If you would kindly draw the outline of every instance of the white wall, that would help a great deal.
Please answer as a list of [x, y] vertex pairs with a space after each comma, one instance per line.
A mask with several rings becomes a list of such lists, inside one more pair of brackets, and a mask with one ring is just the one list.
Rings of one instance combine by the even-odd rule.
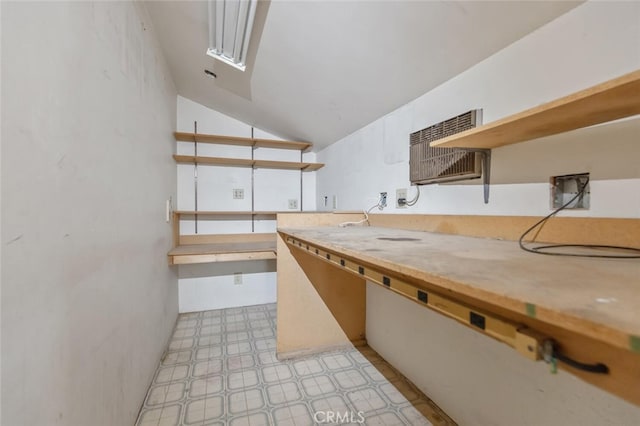
[[[180, 312], [187, 312], [276, 302], [276, 284], [275, 261], [251, 261], [198, 265], [184, 265], [179, 267]], [[251, 168], [200, 165], [197, 172], [198, 180], [198, 210], [251, 211]], [[254, 177], [254, 211], [288, 211], [288, 199], [296, 199], [300, 207], [300, 171], [291, 170], [256, 169]], [[177, 108], [177, 131], [193, 132], [196, 121], [198, 133], [246, 137], [251, 137], [251, 126], [210, 109], [178, 95]], [[198, 217], [198, 234], [252, 233], [250, 215], [244, 217], [206, 218]], [[195, 210], [194, 165], [178, 164], [177, 169], [178, 191], [177, 210]], [[251, 148], [225, 145], [198, 144], [198, 155], [239, 158], [251, 158]], [[304, 172], [302, 176], [302, 203], [305, 211], [315, 210], [315, 172]], [[289, 161], [300, 161], [300, 151], [256, 148], [255, 159]], [[276, 222], [274, 217], [256, 217], [255, 232], [276, 232]], [[194, 155], [194, 143], [177, 142], [177, 153], [188, 155]], [[195, 224], [193, 220], [181, 220], [181, 234], [195, 234]], [[254, 129], [254, 136], [258, 138], [281, 139], [258, 129]], [[244, 200], [233, 199], [233, 189], [244, 189]], [[315, 152], [304, 152], [303, 161], [315, 162]], [[243, 273], [243, 285], [234, 285], [235, 272]]]
[[460, 425], [576, 426], [597, 425], [638, 425], [640, 420], [640, 408], [624, 401], [561, 370], [551, 375], [549, 365], [543, 362], [534, 363], [507, 346], [492, 339], [368, 281], [366, 331], [368, 343], [384, 358], [408, 377]]
[[[589, 2], [571, 11], [435, 89], [348, 136], [318, 153], [318, 160], [328, 165], [318, 172], [318, 207], [325, 196], [337, 195], [339, 209], [359, 209], [374, 203], [378, 192], [386, 191], [395, 196], [395, 189], [408, 187], [408, 134], [431, 124], [475, 108], [483, 108], [486, 123], [640, 68], [640, 2]], [[524, 361], [517, 353], [458, 324], [415, 306], [387, 292], [379, 293], [376, 287], [368, 286], [367, 313], [367, 337], [370, 345], [418, 385], [460, 424], [639, 424], [640, 409], [565, 374], [548, 378], [545, 366]], [[556, 137], [495, 149], [493, 155], [491, 198], [488, 205], [483, 204], [482, 187], [476, 183], [424, 186], [418, 206], [404, 210], [389, 208], [387, 212], [447, 214], [543, 215], [549, 213], [548, 176], [586, 171], [591, 173], [592, 208], [588, 211], [572, 211], [565, 214], [579, 216], [640, 218], [639, 119], [569, 133]]]
[[177, 274], [167, 265], [166, 254], [171, 246], [171, 226], [165, 222], [165, 200], [177, 193], [173, 159], [176, 92], [144, 10], [132, 2], [2, 3], [2, 259], [2, 425], [133, 425], [177, 317]]
[[[486, 123], [640, 68], [640, 5], [636, 2], [591, 2], [575, 9], [435, 89], [348, 136], [318, 153], [318, 161], [327, 163], [326, 167], [318, 172], [318, 207], [322, 208], [322, 197], [338, 195], [338, 209], [360, 209], [375, 203], [378, 192], [385, 191], [394, 197], [396, 188], [409, 188], [409, 133], [475, 108], [482, 108]], [[549, 176], [586, 171], [591, 173], [591, 211], [565, 212], [569, 215], [625, 217], [640, 217], [640, 169], [636, 160], [638, 155], [637, 135], [640, 130], [640, 118], [629, 121], [505, 147], [493, 150], [490, 204], [484, 204], [479, 180], [454, 184], [421, 186], [421, 200], [413, 209], [395, 209], [395, 202], [390, 210], [399, 213], [528, 215], [549, 214]], [[409, 195], [415, 194], [415, 188], [410, 188]]]

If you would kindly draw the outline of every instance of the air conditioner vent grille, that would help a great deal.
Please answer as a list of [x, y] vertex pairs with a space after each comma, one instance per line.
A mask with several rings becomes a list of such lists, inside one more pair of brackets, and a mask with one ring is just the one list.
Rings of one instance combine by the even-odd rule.
[[410, 179], [412, 183], [422, 184], [478, 178], [482, 176], [482, 161], [480, 153], [456, 148], [437, 148], [429, 146], [431, 142], [476, 127], [481, 122], [481, 110], [474, 110], [425, 128], [410, 135]]

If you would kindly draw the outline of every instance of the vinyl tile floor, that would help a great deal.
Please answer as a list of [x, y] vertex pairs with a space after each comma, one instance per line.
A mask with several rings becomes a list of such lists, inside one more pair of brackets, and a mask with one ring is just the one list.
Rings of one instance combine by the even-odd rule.
[[254, 426], [300, 426], [324, 424], [408, 425], [441, 425], [456, 424], [431, 401], [371, 349], [367, 347], [344, 349], [281, 362], [275, 356], [276, 304], [269, 304], [184, 314], [179, 316], [172, 338], [150, 386], [136, 424], [141, 426], [212, 425]]

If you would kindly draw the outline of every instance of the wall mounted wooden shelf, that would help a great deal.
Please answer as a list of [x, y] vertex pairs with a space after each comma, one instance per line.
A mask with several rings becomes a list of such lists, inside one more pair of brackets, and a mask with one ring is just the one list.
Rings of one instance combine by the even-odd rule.
[[615, 120], [640, 114], [640, 70], [638, 70], [545, 104], [527, 110], [482, 126], [433, 142], [431, 146], [446, 147], [478, 148], [487, 149], [513, 144], [569, 131]]
[[251, 233], [249, 234], [228, 234], [206, 235], [190, 235], [180, 236], [180, 243], [168, 253], [168, 260], [170, 265], [190, 264], [220, 262], [276, 259], [276, 233], [263, 234]]
[[252, 146], [258, 148], [270, 148], [296, 150], [304, 151], [312, 147], [312, 144], [307, 142], [271, 140], [272, 139], [247, 138], [230, 136], [218, 135], [199, 134], [182, 132], [173, 132], [177, 141], [228, 145], [243, 146]]
[[178, 215], [188, 215], [192, 216], [196, 214], [200, 216], [250, 216], [254, 215], [267, 216], [275, 216], [279, 213], [283, 213], [285, 212], [273, 211], [186, 211], [180, 210], [182, 211], [173, 211]]
[[[174, 247], [168, 254], [169, 265], [234, 261], [276, 259], [276, 233], [220, 234], [211, 235], [198, 233], [198, 221], [204, 219], [209, 221], [214, 220], [223, 220], [232, 217], [242, 220], [247, 218], [251, 220], [251, 230], [254, 231], [254, 222], [258, 216], [276, 217], [279, 211], [198, 211], [197, 196], [195, 196], [195, 211], [173, 211], [173, 231]], [[197, 153], [197, 144], [202, 143], [251, 147], [251, 158], [239, 158], [209, 157], [193, 155], [172, 155], [178, 164], [190, 164], [199, 165], [258, 168], [287, 170], [297, 170], [301, 172], [300, 181], [300, 202], [302, 206], [302, 172], [317, 171], [325, 164], [302, 162], [303, 152], [311, 147], [312, 143], [293, 141], [285, 141], [266, 139], [181, 132], [173, 132], [177, 141], [195, 143], [194, 152]], [[254, 159], [254, 148], [268, 148], [300, 151], [300, 162], [262, 160]], [[181, 235], [180, 229], [181, 216], [187, 216], [195, 222], [195, 235]], [[255, 209], [254, 202], [253, 171], [252, 169], [251, 206]], [[197, 188], [197, 180], [194, 179], [194, 187]]]
[[258, 160], [231, 158], [217, 157], [209, 157], [185, 155], [174, 155], [173, 156], [176, 162], [180, 164], [198, 164], [224, 166], [234, 166], [260, 168], [291, 170], [301, 170], [304, 172], [316, 171], [325, 165], [321, 163], [294, 162], [280, 161]]

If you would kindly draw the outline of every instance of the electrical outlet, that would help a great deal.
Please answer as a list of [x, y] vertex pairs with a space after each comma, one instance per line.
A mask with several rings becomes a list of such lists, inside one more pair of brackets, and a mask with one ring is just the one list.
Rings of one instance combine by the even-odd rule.
[[288, 209], [298, 209], [298, 200], [296, 199], [289, 199], [288, 202]]
[[[572, 202], [564, 209], [589, 209], [590, 205], [590, 184], [587, 183], [589, 178], [589, 173], [558, 176], [551, 177], [550, 181], [551, 185], [550, 190], [550, 204], [552, 209], [556, 209], [561, 207], [577, 196], [576, 200]], [[578, 194], [582, 191], [584, 186], [584, 191], [579, 197]]]
[[403, 208], [403, 209], [407, 208], [406, 202], [407, 198], [407, 188], [396, 189], [396, 208]]
[[233, 189], [233, 199], [244, 199], [244, 189]]
[[242, 273], [241, 272], [237, 272], [235, 273], [234, 274], [234, 285], [242, 285], [243, 281]]
[[381, 210], [385, 207], [387, 206], [387, 192], [380, 192], [379, 205], [379, 209]]
[[337, 195], [333, 195], [332, 200], [332, 206], [333, 210], [337, 210], [338, 206], [338, 200]]

